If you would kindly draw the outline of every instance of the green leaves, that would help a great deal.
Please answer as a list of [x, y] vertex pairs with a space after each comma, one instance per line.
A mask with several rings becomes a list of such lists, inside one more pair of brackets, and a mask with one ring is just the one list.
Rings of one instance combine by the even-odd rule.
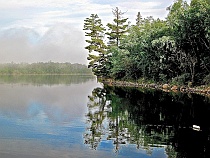
[[[97, 14], [91, 14], [90, 18], [85, 19], [84, 28], [87, 37], [90, 37], [86, 41], [89, 45], [85, 47], [89, 52], [88, 60], [90, 60], [89, 66], [97, 76], [107, 76], [118, 79], [135, 80], [142, 78], [159, 82], [169, 82], [176, 78], [185, 74], [190, 74], [190, 80], [185, 82], [203, 83], [205, 78], [210, 74], [210, 4], [209, 0], [192, 0], [190, 6], [185, 0], [177, 0], [168, 8], [169, 14], [165, 20], [155, 19], [152, 16], [143, 19], [139, 11], [137, 15], [136, 25], [128, 26], [127, 22], [128, 18], [123, 18], [124, 13], [120, 11], [118, 7], [114, 8], [112, 12], [114, 16], [113, 22], [106, 25], [108, 29], [107, 32], [103, 26]], [[104, 37], [108, 37], [108, 43], [104, 44]]]
[[[186, 65], [185, 69], [191, 74], [191, 82], [200, 82], [199, 80], [209, 73], [210, 69], [209, 64], [204, 59], [208, 58], [209, 61], [210, 59], [209, 53], [210, 51], [210, 40], [208, 31], [210, 27], [210, 6], [207, 0], [192, 0], [190, 5], [186, 8], [181, 7], [182, 12], [178, 14], [177, 15], [175, 19], [176, 23], [177, 24], [171, 23], [173, 28], [173, 34], [175, 38], [177, 46], [178, 46], [179, 50], [183, 52], [184, 56], [187, 56], [188, 60], [184, 61], [185, 62], [181, 65]], [[205, 67], [205, 69], [202, 68]]]

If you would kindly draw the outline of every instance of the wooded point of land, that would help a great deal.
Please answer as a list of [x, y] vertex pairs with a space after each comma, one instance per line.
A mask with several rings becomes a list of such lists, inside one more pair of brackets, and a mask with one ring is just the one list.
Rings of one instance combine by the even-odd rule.
[[104, 27], [102, 21], [97, 14], [91, 14], [90, 17], [84, 20], [84, 30], [87, 37], [87, 46], [85, 47], [89, 52], [88, 61], [89, 59], [89, 66], [96, 76], [129, 81], [150, 81], [156, 83], [171, 83], [179, 85], [188, 85], [189, 83], [192, 85], [210, 85], [210, 0], [191, 0], [190, 4], [183, 0], [177, 0], [172, 5], [167, 8], [168, 14], [165, 20], [155, 19], [151, 17], [142, 18], [140, 11], [137, 13], [136, 20], [136, 24], [130, 24], [125, 12], [123, 12], [117, 7], [112, 10], [113, 16], [113, 21], [109, 23]]

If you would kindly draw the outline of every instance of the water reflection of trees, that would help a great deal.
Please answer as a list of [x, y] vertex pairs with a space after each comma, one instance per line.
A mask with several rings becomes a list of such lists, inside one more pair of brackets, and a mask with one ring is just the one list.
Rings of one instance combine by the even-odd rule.
[[102, 136], [105, 135], [106, 129], [105, 119], [107, 118], [107, 113], [109, 109], [107, 105], [106, 93], [105, 89], [99, 88], [97, 88], [92, 91], [92, 96], [89, 96], [88, 110], [89, 110], [88, 114], [87, 115], [87, 122], [90, 126], [88, 129], [87, 133], [84, 135], [85, 139], [85, 143], [91, 145], [91, 148], [96, 149], [100, 141]]
[[30, 84], [38, 86], [45, 85], [50, 85], [50, 86], [58, 84], [63, 84], [67, 85], [74, 84], [79, 84], [84, 83], [88, 81], [96, 79], [93, 76], [89, 75], [1, 75], [0, 77], [0, 81], [1, 83], [18, 84]]
[[[187, 141], [198, 137], [204, 143], [199, 144], [201, 149], [207, 148], [206, 144], [208, 144], [207, 140], [209, 128], [209, 123], [208, 125], [203, 122], [210, 117], [209, 99], [201, 96], [195, 95], [188, 96], [187, 94], [164, 93], [159, 91], [152, 91], [127, 88], [106, 87], [104, 88], [97, 88], [92, 91], [92, 95], [89, 98], [87, 120], [87, 124], [88, 126], [84, 136], [85, 143], [90, 145], [91, 149], [97, 149], [101, 139], [112, 140], [115, 147], [116, 152], [120, 149], [120, 145], [127, 144], [136, 144], [136, 148], [143, 148], [151, 155], [153, 147], [164, 147], [168, 157], [175, 157], [179, 155], [190, 155], [181, 144], [185, 143], [190, 146]], [[196, 124], [201, 126], [203, 130], [202, 136], [196, 134], [189, 138], [184, 142], [180, 141], [192, 132], [192, 124]], [[199, 153], [206, 154], [203, 149], [203, 152], [199, 151]]]

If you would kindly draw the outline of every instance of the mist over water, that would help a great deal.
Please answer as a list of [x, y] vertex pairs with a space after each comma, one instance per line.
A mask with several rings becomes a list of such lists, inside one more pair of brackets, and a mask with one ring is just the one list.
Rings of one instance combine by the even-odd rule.
[[1, 48], [0, 52], [1, 56], [0, 63], [8, 63], [12, 62], [19, 63], [23, 62], [27, 63], [40, 62], [46, 62], [50, 61], [57, 62], [65, 62], [76, 63], [87, 64], [87, 59], [86, 61], [87, 53], [85, 49], [85, 42], [82, 30], [80, 30], [75, 27], [64, 23], [60, 23], [62, 24], [57, 24], [50, 27], [50, 29], [42, 34], [34, 31], [34, 29], [26, 28], [25, 27], [11, 28], [0, 32], [0, 48]]

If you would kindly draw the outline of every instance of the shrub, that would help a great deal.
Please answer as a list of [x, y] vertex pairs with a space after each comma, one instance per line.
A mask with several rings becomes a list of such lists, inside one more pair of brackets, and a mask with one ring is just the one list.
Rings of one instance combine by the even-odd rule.
[[190, 81], [190, 74], [188, 73], [184, 73], [186, 74], [183, 74], [172, 79], [172, 83], [178, 85], [184, 85], [189, 82], [187, 81]]

